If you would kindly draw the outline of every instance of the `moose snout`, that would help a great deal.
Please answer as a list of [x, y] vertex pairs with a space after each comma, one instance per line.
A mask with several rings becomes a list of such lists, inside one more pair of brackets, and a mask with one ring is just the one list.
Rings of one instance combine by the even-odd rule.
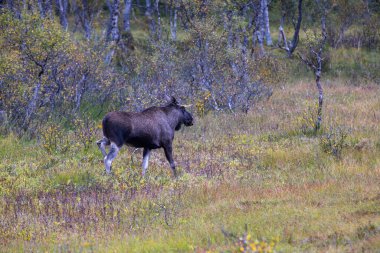
[[192, 118], [186, 122], [185, 123], [186, 126], [193, 126], [194, 122], [193, 118]]

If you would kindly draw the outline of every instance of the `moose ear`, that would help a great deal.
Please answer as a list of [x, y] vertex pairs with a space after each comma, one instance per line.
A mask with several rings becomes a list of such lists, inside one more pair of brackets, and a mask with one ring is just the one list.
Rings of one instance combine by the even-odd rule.
[[173, 97], [175, 96], [168, 97], [170, 96], [165, 95], [165, 99], [168, 101], [166, 105], [167, 106], [174, 106], [179, 105], [178, 101]]
[[170, 102], [171, 105], [178, 105], [178, 103], [176, 99], [172, 96]]

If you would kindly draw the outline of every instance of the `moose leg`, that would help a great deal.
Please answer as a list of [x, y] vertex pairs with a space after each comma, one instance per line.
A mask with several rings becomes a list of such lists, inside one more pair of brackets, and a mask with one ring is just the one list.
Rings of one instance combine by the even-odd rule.
[[145, 176], [146, 171], [148, 167], [148, 165], [150, 153], [151, 150], [147, 148], [144, 148], [143, 152], [143, 156], [142, 171], [142, 176]]
[[172, 146], [170, 145], [166, 145], [168, 146], [164, 146], [165, 155], [167, 159], [170, 164], [171, 169], [172, 169], [174, 177], [178, 177], [177, 176], [175, 165], [173, 158], [172, 151]]
[[110, 141], [105, 137], [104, 137], [100, 140], [99, 140], [96, 142], [103, 155], [103, 157], [106, 157], [107, 155], [105, 148], [106, 145], [110, 145]]
[[111, 145], [109, 154], [104, 158], [104, 162], [106, 171], [108, 174], [111, 172], [111, 168], [112, 162], [116, 157], [118, 153], [119, 149], [119, 148], [116, 144], [112, 142]]

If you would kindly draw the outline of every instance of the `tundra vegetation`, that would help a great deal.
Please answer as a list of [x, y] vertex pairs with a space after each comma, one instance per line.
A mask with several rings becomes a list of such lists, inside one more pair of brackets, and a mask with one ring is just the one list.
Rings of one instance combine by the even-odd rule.
[[[195, 0], [124, 0], [95, 1], [89, 0], [0, 0], [0, 247], [2, 252], [358, 252], [377, 252], [380, 248], [380, 81], [380, 4], [373, 0], [271, 0]], [[151, 106], [161, 106], [167, 96], [175, 96], [181, 104], [192, 104], [187, 110], [194, 115], [194, 126], [177, 131], [173, 146], [178, 179], [173, 179], [163, 152], [151, 153], [149, 169], [145, 176], [141, 175], [142, 150], [126, 147], [113, 162], [111, 175], [105, 173], [102, 155], [95, 142], [102, 137], [101, 120], [110, 111], [140, 111]]]

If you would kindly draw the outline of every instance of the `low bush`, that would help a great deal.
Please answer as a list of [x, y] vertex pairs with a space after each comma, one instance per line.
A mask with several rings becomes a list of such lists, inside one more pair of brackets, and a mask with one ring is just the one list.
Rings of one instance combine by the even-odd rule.
[[341, 158], [342, 153], [344, 148], [348, 147], [347, 138], [349, 134], [349, 131], [342, 127], [334, 127], [336, 128], [331, 128], [327, 133], [323, 134], [320, 138], [320, 146], [323, 152], [330, 154], [337, 158]]

